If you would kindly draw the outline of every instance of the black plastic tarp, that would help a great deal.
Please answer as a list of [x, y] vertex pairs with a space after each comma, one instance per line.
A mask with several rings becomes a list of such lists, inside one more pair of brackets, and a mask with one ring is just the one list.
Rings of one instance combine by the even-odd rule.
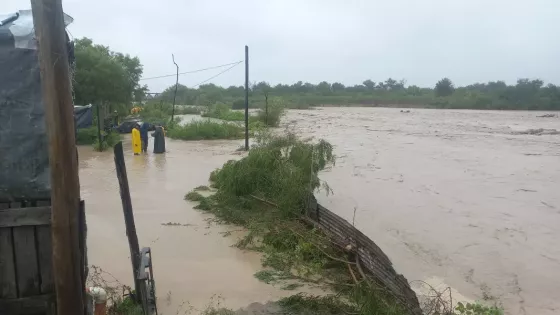
[[91, 104], [86, 106], [74, 106], [74, 110], [75, 128], [78, 129], [87, 128], [92, 126], [93, 122], [93, 113]]
[[[28, 199], [50, 198], [50, 174], [49, 169], [47, 140], [45, 128], [44, 108], [42, 100], [39, 62], [34, 37], [31, 10], [22, 10], [17, 13], [14, 20], [14, 14], [0, 15], [0, 22], [5, 21], [0, 27], [0, 201]], [[65, 22], [70, 23], [72, 18], [65, 16]]]

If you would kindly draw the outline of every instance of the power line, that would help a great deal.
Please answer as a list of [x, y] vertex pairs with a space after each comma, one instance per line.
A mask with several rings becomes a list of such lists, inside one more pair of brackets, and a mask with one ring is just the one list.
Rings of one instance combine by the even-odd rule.
[[211, 77], [197, 84], [190, 87], [190, 88], [194, 88], [207, 82], [215, 78], [228, 71], [232, 69], [236, 66], [243, 62], [244, 61], [240, 61], [236, 63], [235, 63], [230, 67]]
[[[220, 68], [233, 65], [234, 66], [238, 65], [238, 64], [244, 62], [242, 61], [236, 61], [238, 62], [234, 62], [220, 65], [201, 69], [193, 70], [185, 72], [179, 73], [179, 75], [194, 73]], [[174, 74], [164, 75], [160, 76], [144, 78], [141, 78], [140, 81], [163, 78], [168, 77], [176, 76], [178, 74]]]

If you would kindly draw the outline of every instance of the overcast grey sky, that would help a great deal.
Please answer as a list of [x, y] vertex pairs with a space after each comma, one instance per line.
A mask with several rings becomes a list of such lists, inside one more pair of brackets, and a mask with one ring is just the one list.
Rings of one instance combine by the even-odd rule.
[[[493, 80], [504, 80], [510, 84], [520, 77], [538, 78], [560, 85], [560, 0], [296, 0], [63, 0], [64, 11], [76, 19], [69, 29], [74, 37], [87, 37], [114, 50], [138, 56], [144, 65], [144, 77], [163, 75], [176, 72], [170, 56], [173, 52], [182, 72], [242, 60], [246, 43], [250, 48], [250, 80], [280, 83], [338, 81], [348, 85], [358, 84], [368, 78], [377, 82], [387, 78], [406, 79], [408, 84], [431, 86], [442, 77], [449, 77], [457, 85]], [[244, 73], [242, 64], [210, 82], [222, 85], [243, 85]], [[0, 13], [30, 8], [29, 0], [0, 0]], [[221, 71], [214, 70], [180, 77], [180, 83], [190, 86]], [[144, 81], [154, 93], [174, 84], [173, 78]]]

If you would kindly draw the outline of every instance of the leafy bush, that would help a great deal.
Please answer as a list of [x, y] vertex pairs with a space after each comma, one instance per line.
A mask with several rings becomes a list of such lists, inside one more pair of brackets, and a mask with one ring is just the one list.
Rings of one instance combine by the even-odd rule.
[[176, 106], [175, 111], [175, 115], [200, 115], [202, 110], [201, 109], [201, 108], [194, 106]]
[[92, 127], [78, 129], [76, 135], [76, 143], [79, 145], [90, 145], [94, 144], [97, 139], [98, 134], [97, 133], [97, 127], [95, 126], [90, 126]]
[[108, 133], [104, 131], [101, 132], [103, 137], [103, 141], [104, 142], [100, 143], [98, 138], [97, 127], [93, 126], [88, 128], [78, 129], [76, 135], [76, 141], [78, 145], [92, 145], [96, 151], [103, 151], [108, 148], [114, 146], [120, 139], [120, 134], [113, 132]]
[[280, 122], [281, 117], [284, 115], [286, 106], [284, 102], [281, 98], [273, 98], [269, 100], [268, 105], [265, 104], [265, 108], [259, 110], [257, 116], [259, 121], [261, 121], [265, 126], [274, 127], [278, 127]]
[[225, 122], [216, 122], [209, 120], [203, 120], [201, 121], [194, 121], [182, 126], [178, 125], [168, 129], [167, 136], [171, 138], [185, 140], [202, 140], [225, 139], [237, 139], [242, 138], [244, 129], [237, 124]]
[[162, 104], [152, 103], [154, 104], [146, 104], [143, 108], [139, 113], [139, 115], [142, 121], [157, 125], [161, 125], [166, 126], [169, 122], [171, 118], [172, 106], [169, 104], [164, 103]]
[[116, 132], [112, 132], [108, 133], [103, 132], [103, 142], [102, 140], [101, 144], [97, 138], [93, 144], [94, 150], [101, 152], [107, 150], [105, 149], [111, 148], [117, 143], [121, 140], [120, 134]]
[[229, 121], [244, 121], [245, 117], [243, 112], [236, 111], [232, 111], [229, 106], [223, 103], [216, 103], [216, 104], [209, 106], [207, 110], [202, 115], [202, 117], [207, 117], [219, 119]]
[[463, 304], [460, 301], [455, 309], [455, 314], [460, 315], [504, 315], [503, 309], [496, 306], [485, 306], [479, 303], [469, 303]]
[[231, 108], [235, 110], [244, 109], [245, 107], [245, 100], [243, 99], [238, 99], [234, 101], [233, 100], [232, 106]]
[[318, 177], [318, 172], [334, 162], [333, 148], [331, 144], [323, 140], [315, 144], [304, 142], [297, 139], [292, 133], [281, 137], [277, 136], [263, 135], [258, 137], [257, 142], [246, 157], [238, 161], [229, 161], [218, 171], [214, 173], [215, 186], [222, 192], [236, 196], [258, 195], [272, 201], [285, 211], [291, 213], [299, 213], [313, 191], [321, 186], [321, 182]]

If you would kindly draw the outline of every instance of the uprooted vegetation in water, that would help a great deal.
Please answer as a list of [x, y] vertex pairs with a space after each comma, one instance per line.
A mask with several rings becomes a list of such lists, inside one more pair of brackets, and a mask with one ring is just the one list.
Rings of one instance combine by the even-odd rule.
[[[248, 229], [248, 234], [237, 242], [237, 247], [261, 252], [264, 270], [256, 273], [255, 277], [264, 282], [272, 284], [282, 284], [284, 289], [292, 289], [304, 283], [326, 288], [331, 293], [320, 296], [300, 294], [280, 300], [279, 304], [291, 314], [410, 314], [409, 309], [387, 290], [376, 283], [358, 267], [349, 256], [348, 252], [336, 245], [320, 230], [309, 225], [302, 217], [311, 200], [313, 192], [322, 189], [328, 193], [331, 189], [317, 177], [319, 172], [335, 164], [332, 145], [322, 140], [316, 143], [299, 140], [294, 135], [274, 136], [264, 134], [257, 137], [257, 143], [243, 159], [235, 161], [229, 161], [209, 175], [212, 187], [218, 190], [213, 195], [206, 197], [193, 191], [185, 198], [199, 202], [195, 208], [213, 213], [217, 222], [237, 224]], [[436, 301], [432, 306], [430, 314], [466, 314]], [[476, 314], [500, 315], [501, 309], [478, 306]]]

